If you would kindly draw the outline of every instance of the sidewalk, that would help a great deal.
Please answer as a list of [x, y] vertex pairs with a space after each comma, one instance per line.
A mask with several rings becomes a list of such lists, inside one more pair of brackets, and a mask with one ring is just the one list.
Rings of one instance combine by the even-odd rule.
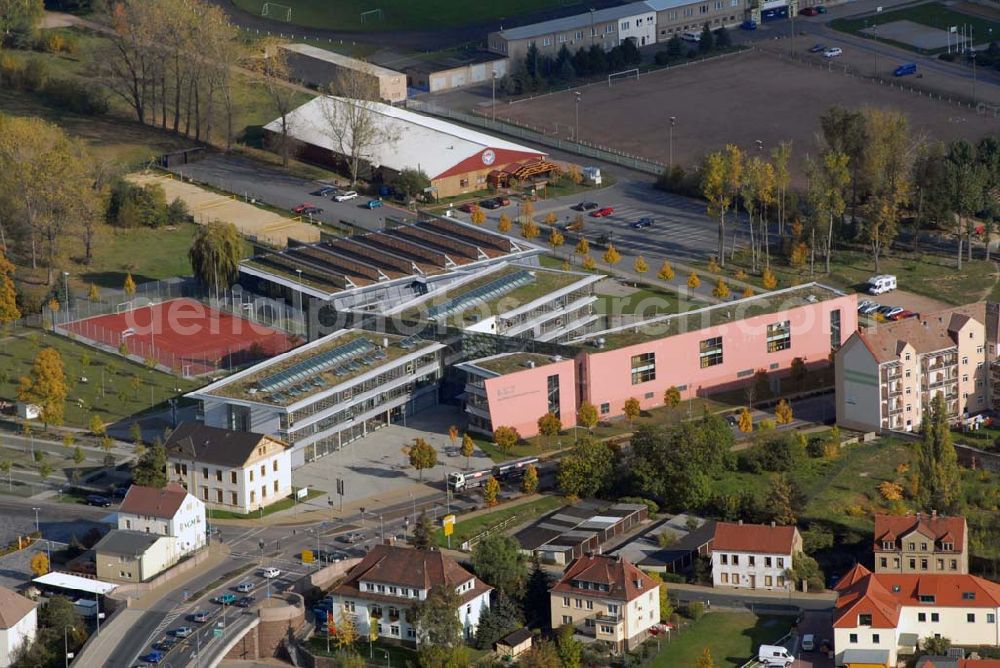
[[836, 592], [826, 591], [820, 593], [792, 592], [790, 596], [788, 592], [760, 590], [732, 589], [720, 589], [710, 586], [668, 582], [667, 587], [670, 592], [686, 592], [704, 595], [710, 598], [713, 595], [728, 598], [740, 598], [753, 599], [759, 603], [759, 599], [773, 599], [774, 604], [790, 603], [794, 604], [796, 601], [827, 602], [832, 606], [835, 602], [837, 597]]

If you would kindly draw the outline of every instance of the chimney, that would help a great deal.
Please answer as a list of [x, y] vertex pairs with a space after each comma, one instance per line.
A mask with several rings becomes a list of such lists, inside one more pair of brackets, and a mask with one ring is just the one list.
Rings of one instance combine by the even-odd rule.
[[934, 518], [938, 517], [937, 516], [937, 511], [936, 509], [932, 509], [931, 513], [931, 517]]
[[741, 526], [743, 525], [743, 520], [741, 519], [738, 520], [738, 525]]
[[775, 521], [772, 520], [770, 523], [770, 525], [772, 528], [775, 527]]

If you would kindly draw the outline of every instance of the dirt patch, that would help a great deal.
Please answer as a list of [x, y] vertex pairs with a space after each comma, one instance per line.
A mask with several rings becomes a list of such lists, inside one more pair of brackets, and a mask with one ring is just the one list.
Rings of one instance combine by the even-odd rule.
[[279, 247], [286, 247], [289, 238], [306, 242], [319, 241], [320, 233], [317, 227], [291, 219], [242, 201], [234, 196], [223, 195], [187, 182], [183, 182], [173, 176], [145, 172], [128, 177], [134, 182], [140, 184], [157, 183], [163, 187], [168, 202], [178, 198], [186, 202], [196, 222], [200, 224], [215, 220], [233, 223], [241, 233]]
[[599, 295], [609, 296], [624, 297], [636, 293], [640, 289], [624, 285], [617, 280], [609, 279], [604, 279], [595, 284], [595, 293]]
[[860, 298], [866, 298], [884, 305], [898, 306], [917, 313], [931, 313], [954, 307], [953, 305], [925, 296], [898, 289], [882, 295], [865, 297], [861, 294]]

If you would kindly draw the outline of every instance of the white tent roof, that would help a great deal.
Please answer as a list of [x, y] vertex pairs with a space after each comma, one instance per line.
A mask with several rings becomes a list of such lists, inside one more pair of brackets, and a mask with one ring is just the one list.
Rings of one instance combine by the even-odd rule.
[[[382, 103], [370, 102], [376, 122], [383, 131], [383, 135], [393, 139], [372, 147], [365, 160], [373, 165], [383, 166], [399, 172], [405, 169], [420, 169], [433, 179], [486, 149], [511, 151], [525, 154], [522, 159], [545, 153], [432, 117]], [[341, 144], [330, 130], [328, 118], [336, 117], [338, 106], [356, 104], [352, 99], [321, 95], [291, 112], [288, 117], [289, 134], [299, 140], [312, 145], [339, 152]], [[264, 126], [270, 132], [280, 132], [281, 126], [279, 118]], [[342, 143], [350, 147], [349, 137]]]
[[33, 582], [39, 585], [86, 592], [88, 593], [105, 595], [115, 590], [117, 585], [97, 580], [60, 572], [51, 572], [33, 580]]

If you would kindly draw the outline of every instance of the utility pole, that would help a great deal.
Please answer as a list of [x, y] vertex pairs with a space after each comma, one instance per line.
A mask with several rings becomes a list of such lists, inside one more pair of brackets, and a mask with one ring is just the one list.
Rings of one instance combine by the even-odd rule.
[[676, 122], [676, 116], [670, 116], [669, 119], [670, 123], [669, 128], [669, 155], [668, 166], [672, 168], [674, 163], [673, 160], [673, 135], [674, 129]]
[[579, 134], [579, 109], [581, 98], [581, 93], [577, 90], [575, 93], [575, 122], [574, 137], [574, 141], [578, 142], [580, 141]]
[[495, 102], [496, 104], [496, 82], [498, 75], [497, 71], [494, 69], [492, 73], [492, 114], [491, 112], [492, 119], [495, 123], [496, 117], [495, 111], [496, 109]]
[[875, 44], [874, 49], [874, 75], [877, 80], [878, 77], [878, 35], [877, 31], [878, 27], [877, 21], [878, 15], [882, 12], [883, 8], [881, 5], [876, 8], [876, 13], [873, 19], [873, 32]]

